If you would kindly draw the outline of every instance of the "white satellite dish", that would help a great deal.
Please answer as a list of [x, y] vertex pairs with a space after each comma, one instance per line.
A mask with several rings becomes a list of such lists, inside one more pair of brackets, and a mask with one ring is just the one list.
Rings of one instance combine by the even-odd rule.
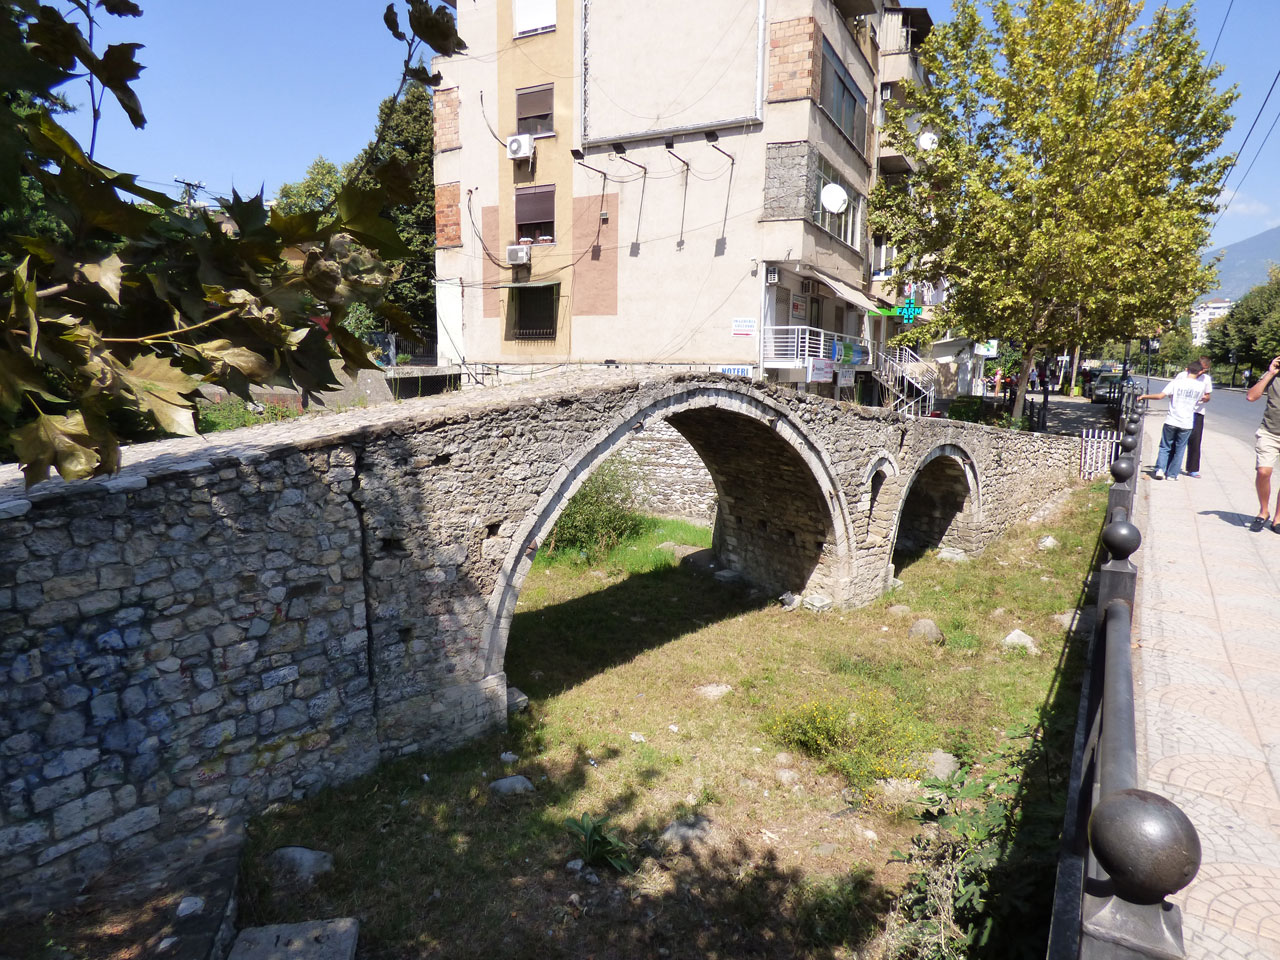
[[823, 187], [820, 193], [820, 203], [824, 210], [835, 215], [842, 214], [849, 205], [849, 197], [844, 188], [835, 183], [829, 183]]
[[938, 146], [939, 140], [936, 134], [929, 131], [925, 131], [918, 136], [917, 143], [921, 150], [926, 152], [930, 152]]

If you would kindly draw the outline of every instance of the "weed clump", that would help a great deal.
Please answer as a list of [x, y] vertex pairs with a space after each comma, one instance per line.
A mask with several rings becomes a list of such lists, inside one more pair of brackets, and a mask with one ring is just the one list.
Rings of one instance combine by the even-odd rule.
[[591, 562], [599, 560], [623, 541], [643, 533], [648, 519], [636, 510], [636, 479], [632, 469], [613, 460], [607, 460], [587, 479], [565, 507], [553, 528], [547, 542], [548, 552], [575, 551]]
[[803, 751], [843, 777], [856, 790], [864, 790], [877, 780], [918, 775], [919, 771], [910, 761], [918, 740], [913, 723], [900, 713], [889, 696], [879, 691], [868, 691], [855, 700], [846, 702], [815, 701], [775, 714], [766, 721], [765, 732], [780, 743]]
[[239, 397], [229, 396], [219, 401], [207, 401], [198, 404], [197, 427], [200, 433], [204, 434], [293, 419], [302, 415], [302, 411], [283, 404], [269, 401], [259, 404], [248, 404]]

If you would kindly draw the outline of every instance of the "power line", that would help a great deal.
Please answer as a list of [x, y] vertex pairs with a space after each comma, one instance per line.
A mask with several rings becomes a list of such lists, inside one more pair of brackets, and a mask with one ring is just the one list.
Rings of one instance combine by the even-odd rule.
[[[1268, 130], [1244, 174], [1238, 183], [1230, 199], [1219, 216], [1218, 220], [1219, 222], [1247, 179], [1253, 167], [1280, 119], [1280, 113], [1279, 111], [1273, 120]], [[1215, 229], [1217, 225], [1217, 221], [1215, 221]]]
[[[1219, 191], [1219, 197], [1225, 189], [1230, 176], [1233, 171], [1240, 156], [1243, 152], [1277, 84], [1280, 80], [1280, 69], [1278, 69], [1276, 75], [1273, 79], [1267, 94], [1258, 110], [1240, 147], [1233, 158], [1223, 179], [1222, 186]], [[1232, 197], [1224, 207], [1214, 225], [1215, 228], [1225, 214], [1235, 196], [1234, 192]]]
[[1211, 65], [1213, 62], [1214, 55], [1232, 8], [1234, 0], [1230, 0], [1211, 51], [1208, 61]]

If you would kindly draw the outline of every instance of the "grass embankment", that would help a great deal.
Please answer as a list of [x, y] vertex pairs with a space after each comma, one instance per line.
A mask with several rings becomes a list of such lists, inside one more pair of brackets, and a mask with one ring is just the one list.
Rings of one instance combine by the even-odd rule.
[[[510, 681], [531, 696], [531, 710], [514, 718], [509, 732], [442, 756], [416, 757], [388, 765], [364, 780], [279, 809], [253, 823], [242, 921], [264, 923], [353, 914], [360, 919], [362, 957], [649, 957], [843, 957], [886, 949], [886, 921], [906, 955], [955, 956], [965, 934], [981, 935], [983, 914], [997, 918], [993, 941], [1043, 938], [1045, 881], [1053, 882], [1044, 851], [1060, 819], [1060, 783], [1070, 756], [1046, 751], [1045, 707], [1058, 715], [1049, 732], [1067, 730], [1073, 717], [1074, 668], [1060, 663], [1065, 631], [1053, 617], [1077, 606], [1106, 497], [1102, 486], [1079, 492], [1049, 526], [1016, 528], [970, 563], [952, 566], [928, 555], [902, 571], [903, 588], [861, 610], [823, 613], [784, 612], [766, 599], [676, 566], [662, 540], [708, 545], [708, 531], [663, 523], [618, 546], [594, 566], [573, 555], [538, 559], [521, 596], [505, 662]], [[911, 774], [934, 747], [956, 754], [965, 770], [937, 806], [969, 839], [929, 830], [871, 787], [876, 776]], [[562, 822], [585, 812], [607, 816], [640, 868], [631, 876], [600, 867], [596, 885], [565, 869], [576, 849]], [[338, 866], [311, 891], [272, 895], [259, 859], [285, 843], [332, 851]], [[686, 852], [662, 851], [654, 841], [669, 822], [697, 813], [711, 823], [706, 841]], [[489, 782], [509, 772], [528, 775], [536, 792], [507, 800], [490, 795]], [[1039, 657], [1001, 652], [998, 641], [1016, 626], [1031, 634], [1042, 648]], [[942, 645], [907, 638], [910, 623], [927, 615], [944, 631]], [[1026, 776], [1006, 759], [1028, 745], [1042, 769]], [[1034, 831], [1017, 831], [1025, 808], [1042, 814]], [[731, 689], [715, 700], [698, 691], [714, 683]], [[1005, 731], [1038, 726], [1035, 735], [1012, 740]], [[1049, 551], [1035, 546], [1047, 532], [1061, 543]], [[498, 760], [507, 749], [520, 757], [513, 765]], [[893, 853], [916, 845], [909, 863]], [[959, 910], [928, 898], [962, 900]], [[902, 889], [920, 894], [892, 905]]]

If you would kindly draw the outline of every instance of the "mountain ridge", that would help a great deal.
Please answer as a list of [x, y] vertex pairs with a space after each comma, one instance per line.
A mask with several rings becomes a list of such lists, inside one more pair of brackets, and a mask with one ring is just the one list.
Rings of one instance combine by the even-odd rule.
[[1253, 288], [1267, 281], [1269, 263], [1280, 264], [1280, 225], [1230, 245], [1212, 248], [1202, 255], [1202, 261], [1208, 264], [1220, 251], [1224, 257], [1217, 267], [1219, 278], [1218, 289], [1206, 293], [1197, 302], [1220, 297], [1237, 300]]

